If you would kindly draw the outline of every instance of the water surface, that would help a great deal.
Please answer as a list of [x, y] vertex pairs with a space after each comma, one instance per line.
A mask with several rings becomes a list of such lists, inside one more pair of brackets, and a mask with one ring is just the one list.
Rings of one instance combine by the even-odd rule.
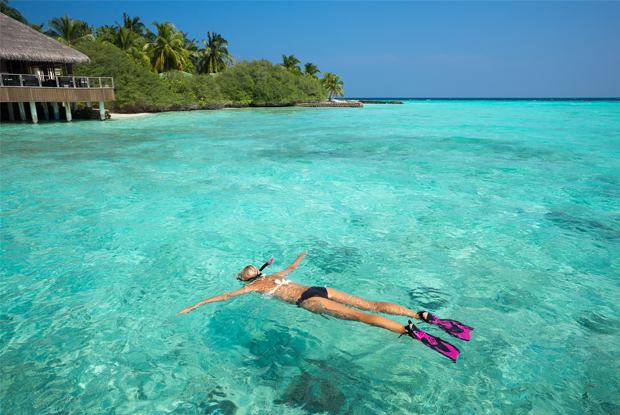
[[[2, 260], [0, 311], [0, 398], [3, 413], [52, 414], [342, 413], [347, 414], [470, 413], [620, 413], [620, 371], [620, 104], [613, 102], [410, 102], [403, 105], [367, 105], [362, 109], [283, 108], [170, 113], [123, 120], [2, 125], [1, 158]], [[456, 364], [410, 339], [358, 323], [330, 320], [258, 295], [245, 295], [223, 303], [206, 305], [182, 317], [174, 313], [208, 297], [242, 287], [233, 277], [243, 266], [276, 257], [272, 270], [283, 269], [306, 249], [310, 253], [292, 278], [303, 285], [325, 285], [372, 300], [395, 302], [415, 310], [427, 309], [440, 317], [455, 318], [476, 328], [471, 342], [461, 342], [426, 324], [423, 328], [456, 344], [463, 352]]]

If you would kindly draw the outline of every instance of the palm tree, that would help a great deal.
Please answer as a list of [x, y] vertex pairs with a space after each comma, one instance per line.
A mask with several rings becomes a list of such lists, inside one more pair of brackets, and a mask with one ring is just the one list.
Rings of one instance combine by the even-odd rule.
[[140, 38], [131, 30], [126, 28], [119, 25], [119, 27], [112, 30], [108, 32], [104, 41], [106, 43], [112, 44], [116, 46], [123, 51], [127, 53], [130, 48], [140, 47]]
[[28, 25], [28, 22], [18, 9], [9, 5], [9, 0], [0, 0], [0, 13], [4, 14], [24, 24]]
[[121, 25], [115, 21], [116, 24], [132, 31], [139, 36], [143, 35], [146, 28], [144, 24], [140, 21], [140, 17], [131, 18], [127, 13], [123, 13], [123, 25]]
[[45, 33], [60, 42], [69, 46], [72, 46], [81, 41], [88, 40], [88, 41], [96, 39], [91, 33], [91, 29], [86, 22], [79, 20], [73, 20], [66, 13], [65, 17], [53, 17], [48, 23], [48, 29]]
[[110, 43], [110, 39], [113, 37], [117, 30], [117, 28], [109, 25], [104, 25], [93, 30], [94, 35], [97, 41], [103, 43]]
[[344, 97], [345, 94], [343, 88], [344, 84], [343, 83], [342, 78], [329, 72], [325, 72], [327, 73], [323, 73], [323, 77], [321, 80], [321, 82], [328, 91], [329, 100], [332, 101], [335, 96], [339, 96]]
[[318, 79], [317, 74], [318, 74], [322, 73], [318, 70], [318, 66], [313, 64], [309, 62], [305, 64], [304, 75], [305, 75], [313, 79]]
[[198, 63], [198, 59], [200, 58], [200, 50], [198, 44], [195, 39], [188, 39], [188, 33], [181, 32], [183, 36], [184, 42], [184, 49], [188, 51], [190, 59], [191, 64], [195, 67]]
[[197, 66], [199, 73], [216, 73], [224, 71], [232, 62], [233, 57], [227, 49], [228, 43], [221, 35], [214, 32], [212, 36], [210, 32], [208, 32], [208, 41], [202, 40], [204, 47], [200, 52], [200, 58]]
[[150, 23], [155, 26], [157, 30], [157, 35], [149, 31], [147, 37], [150, 41], [144, 46], [143, 50], [149, 55], [153, 67], [155, 71], [160, 72], [172, 70], [183, 70], [189, 59], [189, 52], [184, 47], [184, 41], [183, 34], [176, 30], [175, 26], [169, 22], [158, 23], [154, 22]]
[[144, 52], [142, 51], [144, 46], [144, 40], [136, 33], [130, 29], [119, 25], [119, 28], [113, 28], [107, 33], [106, 37], [103, 41], [103, 43], [111, 44], [117, 47], [127, 54], [127, 56], [133, 58], [134, 62], [139, 64], [148, 62], [148, 58]]
[[300, 64], [299, 58], [298, 60], [294, 55], [287, 56], [284, 54], [282, 54], [283, 63], [281, 65], [290, 72], [293, 68], [301, 69], [296, 65]]
[[185, 33], [181, 32], [183, 36], [184, 42], [184, 48], [189, 51], [192, 52], [198, 52], [199, 48], [198, 44], [195, 39], [189, 39], [188, 36], [189, 33]]

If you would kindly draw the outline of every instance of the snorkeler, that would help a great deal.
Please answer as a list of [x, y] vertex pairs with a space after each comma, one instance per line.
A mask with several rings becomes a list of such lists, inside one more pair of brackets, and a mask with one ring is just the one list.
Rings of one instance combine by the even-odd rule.
[[426, 311], [414, 312], [404, 307], [395, 304], [384, 302], [373, 302], [326, 287], [312, 287], [304, 286], [283, 278], [296, 269], [308, 252], [304, 252], [286, 269], [268, 276], [262, 273], [263, 269], [274, 262], [273, 258], [267, 262], [259, 269], [252, 265], [247, 266], [238, 274], [237, 279], [247, 283], [242, 289], [210, 298], [200, 302], [181, 311], [177, 314], [184, 314], [204, 304], [227, 300], [237, 296], [251, 292], [258, 292], [298, 306], [317, 314], [325, 314], [343, 320], [360, 321], [367, 324], [383, 328], [401, 335], [407, 335], [455, 361], [460, 353], [459, 349], [451, 344], [437, 337], [424, 332], [417, 327], [409, 320], [406, 326], [384, 317], [365, 313], [359, 310], [406, 316], [421, 320], [427, 323], [437, 325], [444, 331], [453, 336], [466, 341], [470, 341], [470, 333], [474, 329], [455, 320], [441, 320]]

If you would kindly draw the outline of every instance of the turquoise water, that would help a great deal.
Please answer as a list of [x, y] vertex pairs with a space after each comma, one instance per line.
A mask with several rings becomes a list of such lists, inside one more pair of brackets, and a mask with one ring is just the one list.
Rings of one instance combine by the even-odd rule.
[[[368, 105], [361, 109], [259, 109], [172, 113], [103, 122], [3, 124], [1, 146], [2, 267], [0, 309], [1, 413], [14, 414], [257, 414], [566, 413], [620, 413], [620, 104], [612, 102], [411, 102], [401, 105]], [[331, 320], [255, 294], [201, 307], [182, 317], [174, 313], [201, 300], [242, 287], [233, 277], [243, 266], [276, 257], [272, 270], [283, 269], [306, 249], [310, 254], [290, 278], [305, 285], [325, 285], [372, 300], [391, 301], [475, 326], [472, 342], [461, 342], [428, 325], [419, 326], [456, 344], [462, 351], [456, 364], [413, 340], [355, 322]]]

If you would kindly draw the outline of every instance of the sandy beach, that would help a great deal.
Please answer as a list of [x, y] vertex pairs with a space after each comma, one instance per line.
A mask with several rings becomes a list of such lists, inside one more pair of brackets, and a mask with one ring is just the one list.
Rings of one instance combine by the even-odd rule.
[[132, 114], [114, 113], [110, 113], [112, 119], [113, 118], [128, 118], [139, 117], [148, 115], [152, 115], [152, 113], [138, 113]]

